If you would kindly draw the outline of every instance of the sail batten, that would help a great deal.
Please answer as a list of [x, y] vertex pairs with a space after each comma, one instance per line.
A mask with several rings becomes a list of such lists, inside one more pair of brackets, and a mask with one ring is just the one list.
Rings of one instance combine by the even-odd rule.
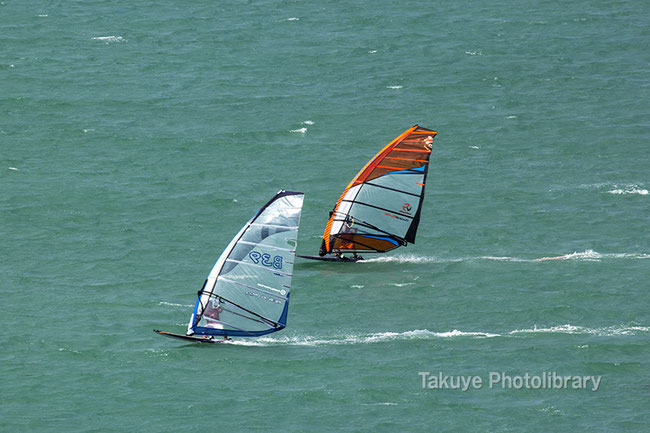
[[[398, 212], [395, 210], [389, 209], [378, 206], [371, 204], [359, 201], [353, 201], [355, 202], [350, 201], [350, 202], [363, 206], [371, 207], [372, 208], [385, 211], [388, 212]], [[414, 218], [413, 216], [407, 215], [402, 215], [406, 218]]]
[[[270, 245], [266, 245], [265, 248], [289, 252], [296, 252], [295, 248], [290, 249], [288, 248], [284, 248]], [[240, 244], [253, 245], [258, 245], [256, 243], [241, 240], [239, 242]], [[295, 239], [289, 239], [287, 240], [295, 241]]]
[[260, 269], [264, 271], [272, 272], [283, 275], [287, 276], [291, 276], [291, 274], [283, 273], [273, 269], [269, 267], [265, 267], [261, 265], [257, 265], [252, 263], [248, 263], [244, 261], [238, 260], [228, 259], [225, 261], [232, 263], [236, 263], [241, 265], [254, 267]]
[[[410, 195], [415, 197], [419, 197], [419, 195], [415, 193], [410, 192], [389, 187], [384, 185], [379, 185], [372, 183], [367, 182], [366, 185], [372, 186], [375, 187], [394, 191]], [[419, 184], [417, 183], [416, 184], [424, 186], [422, 185], [424, 184]]]
[[280, 191], [248, 221], [229, 244], [213, 267], [198, 297], [192, 316], [188, 325], [187, 335], [230, 336], [258, 336], [281, 330], [286, 324], [298, 229], [304, 194], [295, 192]]
[[410, 243], [414, 243], [419, 221], [433, 139], [438, 132], [415, 125], [407, 130], [381, 149], [357, 174], [350, 182], [337, 202], [326, 225], [320, 255], [350, 252], [385, 252]]
[[[250, 285], [220, 277], [219, 279], [223, 281], [238, 285], [252, 290], [255, 290], [268, 295], [273, 296], [280, 300], [285, 301], [287, 300], [286, 296], [277, 295], [268, 291], [262, 289], [258, 287], [255, 287]], [[284, 286], [282, 287], [286, 287], [288, 286]]]
[[257, 227], [280, 228], [293, 229], [298, 229], [298, 227], [297, 226], [293, 227], [284, 226], [280, 225], [264, 224], [256, 223], [252, 223], [249, 225]]

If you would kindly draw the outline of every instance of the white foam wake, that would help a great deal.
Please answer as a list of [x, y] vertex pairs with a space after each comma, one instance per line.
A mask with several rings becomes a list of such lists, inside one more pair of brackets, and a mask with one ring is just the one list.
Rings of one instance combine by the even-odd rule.
[[379, 263], [386, 262], [409, 263], [419, 264], [424, 263], [452, 263], [484, 260], [493, 261], [518, 262], [529, 262], [534, 260], [507, 256], [487, 256], [465, 257], [448, 258], [442, 257], [431, 257], [411, 255], [403, 255], [387, 256], [362, 260], [362, 263]]
[[649, 195], [649, 191], [646, 189], [637, 185], [627, 185], [621, 188], [614, 185], [614, 189], [607, 191], [608, 193], [618, 195]]
[[447, 258], [431, 257], [419, 256], [408, 254], [400, 254], [402, 255], [387, 256], [383, 256], [375, 258], [365, 259], [360, 262], [363, 263], [387, 263], [391, 262], [404, 263], [441, 263], [460, 262], [466, 260], [461, 258]]
[[311, 346], [336, 345], [350, 345], [359, 344], [378, 343], [390, 341], [409, 340], [422, 340], [457, 337], [464, 337], [483, 338], [498, 337], [499, 334], [480, 332], [468, 332], [456, 330], [445, 332], [435, 332], [426, 330], [416, 330], [401, 332], [385, 332], [366, 334], [351, 334], [338, 336], [328, 337], [296, 336], [263, 337], [247, 340], [233, 340], [231, 344], [247, 346]]
[[94, 37], [91, 39], [96, 40], [97, 40], [105, 42], [106, 44], [111, 43], [119, 43], [126, 42], [127, 40], [121, 36], [103, 36], [99, 37]]
[[536, 325], [529, 329], [522, 329], [510, 331], [507, 335], [538, 333], [549, 333], [572, 334], [584, 334], [600, 336], [635, 335], [641, 333], [646, 333], [650, 332], [650, 327], [636, 326], [612, 326], [597, 328], [588, 328], [588, 327], [566, 324], [564, 325], [538, 328]]
[[559, 256], [538, 258], [534, 261], [561, 260], [571, 260], [594, 261], [600, 261], [604, 259], [645, 259], [650, 258], [650, 254], [638, 253], [608, 253], [602, 254], [590, 249], [588, 249], [583, 252], [575, 252]]
[[451, 263], [486, 260], [491, 261], [514, 262], [532, 262], [554, 260], [601, 261], [607, 259], [646, 259], [650, 258], [650, 254], [642, 253], [599, 253], [590, 249], [581, 252], [577, 252], [556, 256], [541, 257], [532, 259], [526, 258], [507, 256], [487, 256], [465, 257], [450, 258], [430, 256], [419, 256], [406, 254], [390, 255], [374, 258], [364, 259], [359, 263], [410, 263], [414, 264], [433, 263]]
[[301, 336], [269, 336], [247, 339], [235, 339], [226, 343], [242, 346], [304, 346], [313, 347], [333, 345], [349, 345], [379, 343], [397, 341], [408, 341], [429, 340], [451, 338], [467, 338], [482, 339], [486, 338], [524, 336], [528, 334], [570, 334], [602, 336], [630, 336], [650, 333], [650, 327], [640, 326], [626, 326], [622, 325], [594, 328], [567, 324], [555, 326], [538, 328], [535, 324], [532, 328], [515, 330], [502, 333], [475, 331], [463, 331], [455, 330], [444, 332], [436, 332], [425, 329], [419, 329], [402, 332], [386, 332], [363, 334], [352, 334], [327, 337]]
[[475, 259], [486, 260], [498, 261], [517, 262], [525, 262], [530, 261], [530, 259], [526, 259], [514, 257], [504, 256], [480, 256], [482, 257], [478, 257]]
[[[603, 183], [589, 184], [584, 184], [577, 186], [578, 189], [595, 190], [601, 193], [607, 193], [615, 195], [637, 195], [648, 196], [650, 193], [645, 185], [632, 183], [624, 184], [618, 184], [611, 182], [601, 182]], [[551, 189], [548, 192], [570, 190], [576, 187], [574, 186], [565, 186]]]
[[160, 301], [159, 304], [159, 305], [163, 305], [175, 307], [189, 308], [193, 308], [193, 305], [187, 304], [173, 303], [164, 301]]

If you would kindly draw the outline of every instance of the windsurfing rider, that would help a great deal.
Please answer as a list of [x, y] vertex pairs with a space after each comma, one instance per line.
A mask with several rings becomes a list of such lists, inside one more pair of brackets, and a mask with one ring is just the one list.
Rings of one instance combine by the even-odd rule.
[[[357, 232], [357, 228], [353, 227], [354, 223], [354, 219], [352, 216], [348, 216], [344, 223], [345, 223], [345, 234], [347, 239], [348, 237], [348, 242], [342, 245], [341, 248], [348, 250], [355, 250], [357, 246], [353, 239]], [[355, 261], [363, 259], [361, 256], [357, 255], [357, 251], [353, 251], [353, 260]]]
[[[340, 246], [340, 249], [347, 250], [353, 250], [356, 248], [355, 242], [353, 241], [352, 236], [357, 233], [357, 228], [353, 228], [354, 222], [354, 218], [348, 215], [344, 221], [345, 227], [345, 233], [349, 239], [348, 241]], [[363, 258], [354, 251], [352, 259], [346, 257], [342, 255], [341, 251], [333, 252], [334, 257], [343, 261], [353, 261], [362, 260]], [[321, 245], [319, 252], [319, 256], [323, 257], [328, 253], [327, 249], [327, 245], [325, 239], [323, 239]], [[333, 214], [333, 212], [330, 212], [330, 219]]]
[[[207, 306], [203, 313], [203, 317], [208, 321], [207, 327], [218, 329], [223, 329], [223, 325], [220, 321], [219, 315], [224, 309], [217, 303], [215, 306], [212, 302], [208, 302]], [[222, 337], [226, 340], [231, 340], [225, 335]]]

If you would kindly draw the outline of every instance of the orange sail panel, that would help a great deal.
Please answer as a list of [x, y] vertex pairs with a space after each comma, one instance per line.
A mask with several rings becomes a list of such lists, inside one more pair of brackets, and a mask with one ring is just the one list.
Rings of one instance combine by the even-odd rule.
[[357, 174], [348, 185], [337, 202], [325, 228], [320, 254], [352, 252], [385, 252], [414, 241], [419, 221], [433, 139], [438, 132], [415, 125], [404, 132], [379, 151]]

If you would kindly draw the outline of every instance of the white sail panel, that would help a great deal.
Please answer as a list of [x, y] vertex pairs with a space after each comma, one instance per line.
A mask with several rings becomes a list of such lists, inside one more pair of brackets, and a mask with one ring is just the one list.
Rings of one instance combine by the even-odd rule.
[[[405, 238], [421, 204], [420, 195], [423, 188], [422, 184], [423, 174], [388, 174], [376, 179], [376, 183], [368, 183], [359, 185], [356, 189], [355, 194], [350, 202], [346, 196], [342, 201], [337, 212], [338, 214], [332, 227], [331, 233], [349, 232], [350, 224], [357, 224], [356, 230], [367, 230], [376, 227], [399, 238]], [[391, 185], [385, 188], [384, 184]]]
[[188, 334], [256, 336], [283, 329], [286, 321], [300, 215], [304, 195], [299, 193], [281, 191], [252, 218], [231, 242], [213, 268], [199, 297], [188, 327]]

